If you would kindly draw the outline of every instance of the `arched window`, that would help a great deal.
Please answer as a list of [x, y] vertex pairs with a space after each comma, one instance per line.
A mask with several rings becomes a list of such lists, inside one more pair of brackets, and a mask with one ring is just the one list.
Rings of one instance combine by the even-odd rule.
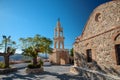
[[117, 60], [117, 65], [120, 65], [120, 44], [116, 44], [115, 47], [116, 56]]
[[116, 64], [119, 65], [120, 65], [120, 33], [116, 33], [118, 34], [113, 37], [114, 38], [115, 48], [115, 52]]
[[102, 16], [101, 13], [97, 13], [95, 16], [95, 21], [98, 22], [102, 20]]
[[91, 49], [87, 49], [86, 51], [87, 57], [87, 62], [92, 62], [92, 54]]

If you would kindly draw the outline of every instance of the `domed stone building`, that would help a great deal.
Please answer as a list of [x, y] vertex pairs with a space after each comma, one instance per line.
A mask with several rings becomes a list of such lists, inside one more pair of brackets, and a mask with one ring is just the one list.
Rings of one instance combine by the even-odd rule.
[[[103, 4], [102, 4], [95, 9], [90, 16], [87, 23], [84, 28], [82, 33], [76, 40], [74, 44], [74, 62], [74, 66], [82, 67], [85, 68], [96, 69], [95, 66], [96, 66], [104, 70], [107, 69], [111, 69], [111, 68], [115, 70], [120, 71], [120, 0], [112, 0], [114, 1], [107, 2]], [[109, 73], [108, 70], [107, 72]]]

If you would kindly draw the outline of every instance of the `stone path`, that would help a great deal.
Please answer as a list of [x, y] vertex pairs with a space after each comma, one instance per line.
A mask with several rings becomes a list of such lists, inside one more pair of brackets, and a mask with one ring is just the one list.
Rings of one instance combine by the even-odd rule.
[[0, 75], [0, 80], [85, 80], [87, 79], [83, 79], [83, 77], [76, 75], [70, 73], [69, 71], [71, 66], [69, 65], [61, 66], [57, 66], [53, 65], [55, 66], [51, 65], [53, 66], [44, 66], [44, 72], [43, 72], [39, 74], [29, 74], [25, 73], [25, 68], [18, 68], [20, 69], [16, 72], [10, 74], [4, 75]]

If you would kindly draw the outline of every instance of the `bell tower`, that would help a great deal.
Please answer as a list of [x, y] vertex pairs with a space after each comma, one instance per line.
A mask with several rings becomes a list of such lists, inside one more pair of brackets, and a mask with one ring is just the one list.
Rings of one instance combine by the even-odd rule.
[[59, 17], [56, 25], [56, 26], [54, 30], [54, 48], [52, 52], [49, 57], [51, 63], [54, 64], [62, 65], [70, 63], [69, 62], [69, 54], [68, 50], [64, 48], [64, 42], [63, 29], [61, 26]]
[[63, 32], [63, 28], [62, 28], [60, 23], [60, 19], [58, 17], [58, 19], [55, 30], [54, 31], [54, 49], [64, 49], [64, 41]]

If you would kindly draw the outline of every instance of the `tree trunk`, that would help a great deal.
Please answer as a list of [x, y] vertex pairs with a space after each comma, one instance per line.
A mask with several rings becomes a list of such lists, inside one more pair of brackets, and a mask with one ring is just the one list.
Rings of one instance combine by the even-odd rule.
[[9, 56], [7, 54], [5, 57], [4, 55], [5, 64], [5, 68], [9, 68]]
[[37, 56], [35, 57], [33, 57], [33, 65], [36, 65], [37, 63]]

